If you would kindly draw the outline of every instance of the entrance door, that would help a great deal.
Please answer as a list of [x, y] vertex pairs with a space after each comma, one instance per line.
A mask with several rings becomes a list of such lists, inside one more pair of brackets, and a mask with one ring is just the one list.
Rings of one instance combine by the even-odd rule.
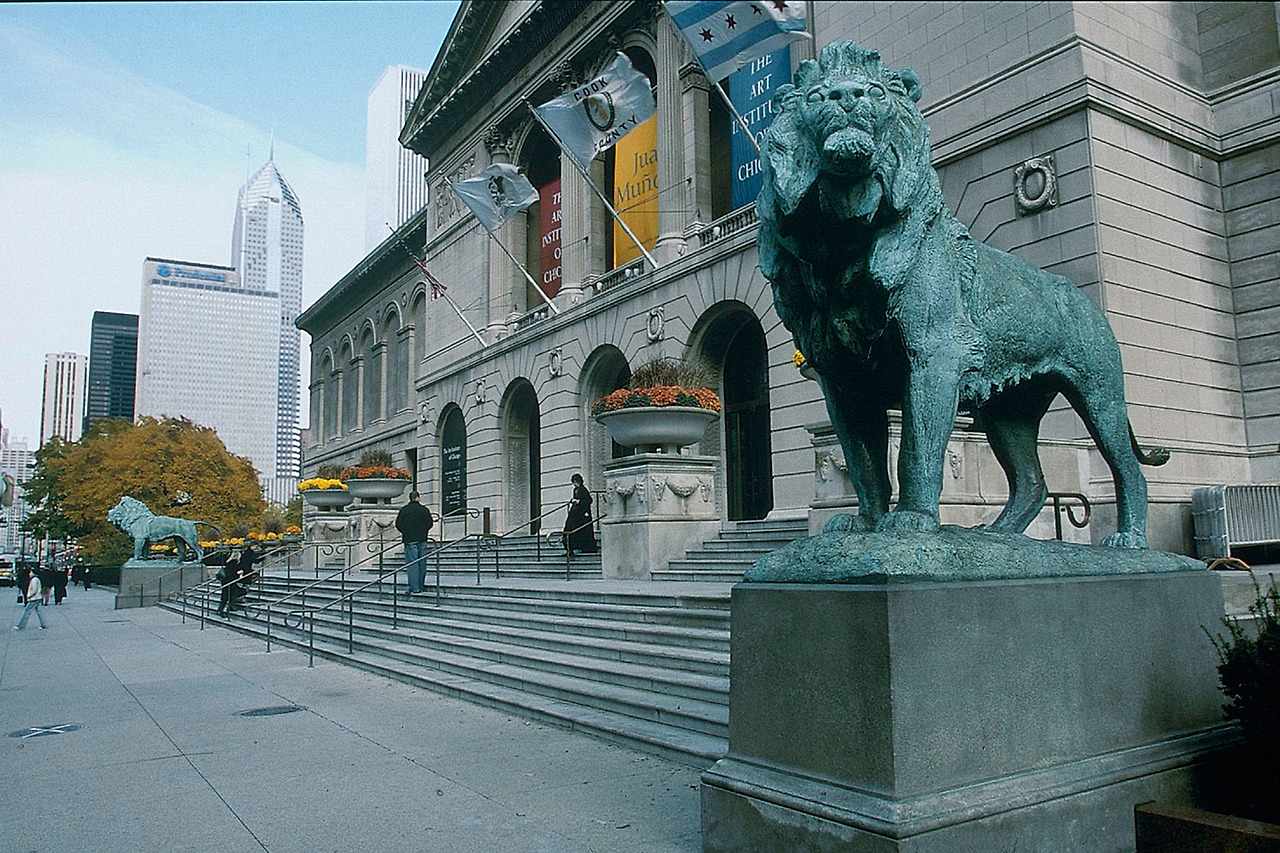
[[767, 349], [763, 331], [758, 322], [746, 322], [735, 334], [726, 352], [724, 376], [724, 414], [725, 432], [727, 507], [729, 520], [751, 520], [763, 518], [773, 509], [770, 418]]
[[529, 522], [529, 532], [535, 536], [540, 532], [541, 524], [536, 518], [541, 514], [541, 462], [540, 413], [536, 392], [530, 384], [522, 380], [511, 393], [506, 408], [504, 435], [506, 460], [507, 510], [511, 518], [507, 523], [513, 526]]

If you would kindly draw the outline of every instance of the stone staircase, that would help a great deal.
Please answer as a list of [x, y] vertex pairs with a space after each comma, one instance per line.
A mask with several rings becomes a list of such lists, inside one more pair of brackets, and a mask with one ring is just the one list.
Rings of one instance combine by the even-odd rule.
[[719, 536], [706, 542], [698, 548], [689, 550], [683, 559], [671, 561], [667, 568], [653, 572], [653, 579], [660, 581], [698, 581], [728, 583], [740, 582], [745, 572], [761, 557], [795, 540], [809, 535], [807, 518], [794, 520], [724, 522]]
[[[346, 604], [315, 614], [315, 655], [433, 690], [590, 734], [702, 767], [725, 754], [728, 732], [729, 617], [730, 586], [718, 584], [544, 580], [508, 576], [475, 584], [473, 567], [470, 581], [443, 581], [438, 604], [434, 592], [395, 600], [391, 583], [357, 594], [353, 611], [353, 644], [349, 651]], [[269, 574], [251, 592], [247, 613], [213, 621], [240, 632], [266, 639], [266, 604], [313, 580]], [[297, 598], [272, 611], [271, 643], [307, 650], [309, 637], [301, 629], [284, 627], [281, 610], [297, 610]], [[318, 584], [306, 593], [310, 609], [336, 600], [342, 592], [337, 580]], [[176, 612], [182, 603], [170, 601], [160, 605]]]

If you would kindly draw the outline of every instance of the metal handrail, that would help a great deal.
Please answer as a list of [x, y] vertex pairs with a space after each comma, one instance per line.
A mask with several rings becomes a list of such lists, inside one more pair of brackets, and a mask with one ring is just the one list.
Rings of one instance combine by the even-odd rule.
[[[1063, 540], [1062, 514], [1065, 511], [1069, 521], [1075, 528], [1082, 529], [1088, 525], [1091, 518], [1092, 506], [1088, 498], [1083, 494], [1071, 492], [1050, 492], [1047, 497], [1052, 500], [1054, 512], [1056, 539]], [[1083, 508], [1083, 517], [1078, 520], [1074, 513], [1075, 506], [1064, 501], [1071, 500], [1079, 502]]]
[[[532, 523], [541, 521], [550, 515], [568, 507], [572, 501], [566, 501], [565, 503], [553, 505], [550, 509], [538, 516], [529, 518], [518, 525], [501, 534], [487, 536], [487, 547], [494, 549], [494, 565], [495, 579], [500, 579], [500, 553], [501, 545], [507, 538], [528, 527], [532, 530]], [[537, 559], [541, 561], [541, 536], [535, 536], [538, 544]], [[486, 544], [482, 539], [478, 544], [478, 549]], [[479, 563], [479, 555], [477, 555], [477, 563]]]
[[561, 537], [565, 555], [566, 569], [566, 581], [571, 580], [571, 561], [569, 549], [567, 546], [567, 538], [584, 529], [590, 528], [597, 524], [599, 518], [592, 518], [585, 523], [569, 531], [553, 531], [547, 534], [548, 544], [557, 536]]

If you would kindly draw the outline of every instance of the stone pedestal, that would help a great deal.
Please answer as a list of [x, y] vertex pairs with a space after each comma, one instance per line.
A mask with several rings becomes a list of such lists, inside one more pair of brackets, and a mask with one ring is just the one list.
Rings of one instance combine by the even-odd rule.
[[115, 600], [115, 610], [155, 605], [160, 598], [201, 584], [211, 577], [215, 571], [198, 562], [181, 562], [176, 559], [162, 559], [148, 560], [130, 559], [121, 566], [119, 585]]
[[[341, 557], [345, 565], [351, 565], [368, 558], [362, 567], [377, 569], [376, 554], [382, 547], [399, 544], [401, 538], [394, 525], [398, 507], [364, 503], [353, 505], [342, 512], [318, 513], [305, 522], [305, 543], [318, 547], [304, 547], [303, 569], [314, 572], [317, 568], [316, 562], [329, 563], [334, 555]], [[396, 551], [384, 555], [384, 561], [394, 553], [400, 553]]]
[[665, 568], [671, 560], [680, 558], [689, 549], [716, 535], [720, 526], [714, 493], [716, 457], [643, 453], [613, 461], [604, 466], [605, 479], [604, 514], [601, 518], [601, 544], [603, 577], [617, 579], [651, 579], [652, 570]]
[[939, 853], [1034, 850], [1038, 853], [1119, 853], [1134, 850], [1133, 806], [1147, 800], [1188, 801], [1202, 762], [1235, 739], [1234, 728], [1224, 727], [1212, 648], [1202, 629], [1219, 625], [1223, 603], [1218, 578], [1206, 570], [1091, 576], [940, 582], [906, 578], [885, 583], [742, 583], [733, 589], [729, 754], [702, 776], [703, 851], [780, 850]]

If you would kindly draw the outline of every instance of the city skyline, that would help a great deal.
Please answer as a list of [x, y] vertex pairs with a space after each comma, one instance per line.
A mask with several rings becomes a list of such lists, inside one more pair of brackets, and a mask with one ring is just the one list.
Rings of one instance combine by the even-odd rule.
[[[365, 116], [367, 95], [388, 65], [430, 66], [456, 9], [456, 3], [213, 4], [107, 4], [7, 4], [0, 8], [0, 70], [10, 96], [0, 103], [0, 143], [8, 154], [0, 166], [0, 185], [11, 202], [0, 215], [0, 229], [16, 238], [0, 245], [0, 294], [13, 309], [0, 318], [0, 342], [8, 369], [0, 380], [0, 399], [12, 437], [38, 444], [44, 354], [55, 351], [89, 352], [93, 311], [139, 312], [138, 268], [147, 256], [176, 257], [209, 264], [226, 263], [230, 200], [246, 181], [249, 164], [265, 160], [274, 128], [274, 155], [308, 213], [301, 305], [307, 306], [364, 256]], [[153, 46], [181, 40], [183, 50], [157, 51]]]

